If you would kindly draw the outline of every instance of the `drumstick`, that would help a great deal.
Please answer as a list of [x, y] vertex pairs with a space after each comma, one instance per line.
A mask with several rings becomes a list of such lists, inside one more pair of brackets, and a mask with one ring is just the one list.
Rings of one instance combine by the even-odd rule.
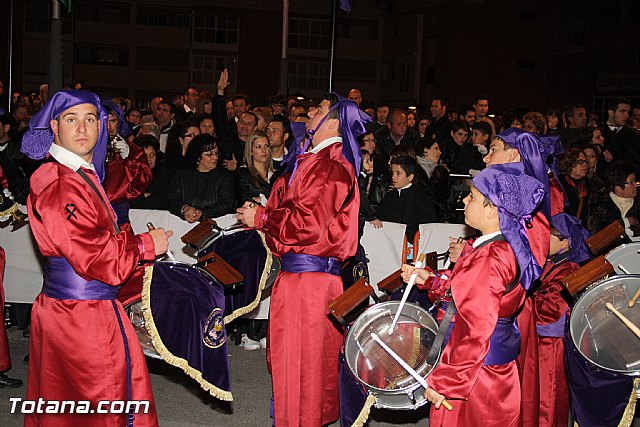
[[[167, 249], [166, 254], [171, 261], [176, 262], [176, 260], [172, 253], [169, 249]], [[155, 230], [155, 226], [150, 222], [149, 222], [145, 225], [147, 225], [148, 231], [150, 231]]]
[[640, 287], [637, 292], [636, 292], [634, 296], [628, 303], [628, 307], [630, 308], [634, 306], [637, 299], [640, 298]]
[[[414, 272], [410, 277], [410, 279], [405, 289], [399, 305], [393, 320], [387, 331], [389, 335], [393, 333], [396, 324], [399, 318], [403, 308], [408, 298], [410, 292], [418, 276], [417, 272]], [[415, 264], [415, 268], [421, 268], [423, 263], [425, 259], [425, 254], [421, 253], [418, 258]]]
[[640, 328], [639, 328], [634, 324], [626, 317], [622, 314], [615, 308], [613, 306], [611, 303], [607, 302], [605, 305], [608, 310], [609, 310], [617, 316], [634, 334], [640, 338]]
[[[371, 333], [371, 338], [375, 341], [399, 364], [423, 387], [425, 388], [425, 392], [429, 387], [427, 381], [419, 374], [408, 364], [395, 352], [382, 341], [376, 333]], [[442, 404], [447, 410], [451, 411], [453, 408], [449, 402], [445, 399]]]

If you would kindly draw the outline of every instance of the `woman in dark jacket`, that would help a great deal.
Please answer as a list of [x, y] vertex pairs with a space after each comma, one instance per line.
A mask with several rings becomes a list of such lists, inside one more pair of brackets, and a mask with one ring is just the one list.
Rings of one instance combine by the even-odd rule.
[[558, 157], [558, 168], [561, 175], [560, 182], [564, 190], [568, 200], [568, 206], [565, 199], [565, 207], [564, 212], [576, 217], [586, 224], [588, 215], [588, 198], [589, 194], [586, 179], [588, 168], [586, 156], [580, 148], [573, 148]]
[[236, 179], [236, 190], [238, 206], [242, 206], [246, 201], [250, 201], [265, 204], [270, 195], [272, 184], [271, 180], [274, 172], [271, 153], [270, 144], [265, 133], [257, 130], [254, 134], [250, 135], [244, 147], [244, 152], [243, 165], [238, 171]]
[[227, 214], [234, 213], [235, 205], [235, 186], [232, 175], [223, 168], [217, 166], [219, 155], [217, 139], [209, 135], [197, 135], [190, 143], [186, 153], [186, 161], [190, 168], [177, 170], [171, 183], [168, 196], [169, 202], [169, 209], [171, 213], [191, 223], [198, 221], [206, 217], [211, 218], [219, 217]]
[[192, 166], [187, 164], [186, 153], [189, 145], [193, 138], [201, 133], [197, 123], [190, 121], [186, 121], [182, 123], [174, 125], [169, 133], [167, 140], [166, 154], [162, 160], [162, 165], [166, 168], [171, 170], [184, 169], [190, 168]]

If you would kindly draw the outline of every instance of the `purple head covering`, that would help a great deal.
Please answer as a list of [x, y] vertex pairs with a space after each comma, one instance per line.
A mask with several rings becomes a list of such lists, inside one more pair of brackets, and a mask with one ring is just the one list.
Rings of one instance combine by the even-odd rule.
[[547, 172], [548, 166], [546, 162], [549, 155], [554, 155], [554, 160], [550, 168], [554, 171], [555, 156], [561, 152], [562, 148], [558, 137], [546, 137], [542, 138], [538, 135], [533, 133], [529, 133], [517, 128], [509, 128], [496, 136], [509, 145], [517, 149], [522, 159], [524, 166], [524, 170], [526, 174], [535, 178], [544, 185], [545, 195], [541, 205], [541, 210], [548, 219], [550, 217], [551, 207], [548, 173]]
[[51, 146], [54, 142], [54, 135], [50, 125], [50, 121], [56, 119], [67, 109], [82, 104], [91, 104], [97, 108], [99, 119], [99, 131], [98, 140], [93, 152], [93, 164], [100, 179], [104, 178], [105, 161], [107, 150], [107, 142], [108, 138], [107, 125], [108, 114], [102, 105], [98, 96], [91, 92], [79, 90], [68, 90], [55, 93], [41, 109], [30, 119], [29, 128], [23, 136], [21, 151], [30, 158], [37, 160], [45, 159]]
[[[330, 93], [339, 100], [331, 106], [330, 111], [339, 109], [340, 122], [342, 138], [342, 152], [344, 157], [353, 165], [356, 172], [356, 176], [360, 174], [361, 160], [361, 150], [357, 138], [366, 132], [365, 126], [372, 120], [370, 116], [360, 110], [355, 102], [350, 100], [335, 93]], [[295, 167], [294, 165], [296, 156], [306, 152], [316, 131], [321, 127], [328, 116], [328, 113], [318, 124], [315, 129], [309, 129], [307, 132], [307, 138], [302, 147], [297, 141], [289, 152], [287, 157], [289, 160], [287, 171], [293, 171]]]
[[118, 133], [123, 139], [130, 135], [131, 132], [129, 126], [125, 120], [124, 113], [120, 107], [120, 106], [113, 102], [112, 98], [103, 98], [102, 101], [103, 106], [106, 108], [108, 113], [111, 114], [111, 113], [115, 114], [118, 120]]
[[585, 244], [585, 240], [589, 238], [591, 234], [584, 228], [581, 221], [574, 216], [564, 213], [560, 213], [551, 217], [550, 221], [551, 225], [557, 229], [562, 235], [564, 237], [568, 238], [571, 248], [568, 256], [568, 260], [577, 263], [581, 263], [591, 258], [591, 254], [586, 245]]
[[531, 221], [532, 215], [544, 197], [544, 189], [542, 184], [534, 178], [525, 174], [522, 162], [491, 165], [474, 177], [472, 181], [474, 186], [498, 208], [500, 229], [505, 239], [513, 249], [520, 269], [520, 282], [525, 290], [529, 290], [534, 281], [540, 276], [542, 269], [536, 261], [532, 253], [526, 231], [527, 225]]

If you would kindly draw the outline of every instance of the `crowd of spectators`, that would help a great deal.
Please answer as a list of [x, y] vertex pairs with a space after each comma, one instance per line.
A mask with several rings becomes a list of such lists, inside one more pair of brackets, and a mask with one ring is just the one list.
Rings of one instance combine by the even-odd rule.
[[[565, 193], [565, 212], [578, 217], [592, 233], [616, 219], [623, 220], [630, 229], [640, 231], [640, 204], [636, 200], [636, 178], [640, 164], [640, 106], [634, 106], [624, 99], [611, 100], [602, 121], [579, 104], [525, 112], [508, 109], [500, 113], [491, 110], [489, 96], [476, 96], [468, 105], [452, 107], [445, 97], [433, 98], [427, 116], [414, 111], [391, 107], [385, 103], [363, 110], [373, 117], [367, 132], [359, 138], [364, 160], [359, 181], [361, 199], [361, 229], [366, 220], [381, 228], [383, 221], [407, 223], [407, 238], [412, 239], [419, 223], [438, 222], [461, 222], [459, 193], [465, 186], [465, 180], [482, 170], [492, 141], [505, 129], [516, 128], [544, 137], [558, 137], [565, 151], [546, 162]], [[314, 101], [274, 94], [264, 105], [254, 106], [249, 95], [225, 93], [229, 84], [226, 69], [221, 75], [214, 94], [191, 87], [172, 99], [153, 97], [144, 108], [137, 108], [126, 98], [112, 98], [113, 103], [120, 108], [129, 131], [128, 142], [144, 150], [153, 178], [148, 186], [130, 205], [134, 208], [167, 210], [189, 222], [232, 213], [247, 200], [265, 204], [274, 179], [281, 174], [287, 153], [304, 132], [299, 130], [315, 109]], [[44, 84], [39, 91], [11, 94], [12, 109], [0, 111], [0, 163], [8, 178], [10, 189], [19, 203], [24, 204], [28, 195], [29, 177], [39, 165], [20, 154], [21, 140], [31, 117], [47, 100], [47, 88]], [[357, 88], [344, 95], [361, 106], [364, 95]]]

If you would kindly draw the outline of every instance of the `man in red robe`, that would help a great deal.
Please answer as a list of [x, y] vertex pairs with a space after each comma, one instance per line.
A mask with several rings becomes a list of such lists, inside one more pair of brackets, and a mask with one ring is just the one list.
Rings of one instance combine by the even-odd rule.
[[[30, 130], [24, 135], [22, 151], [33, 159], [46, 158], [45, 163], [32, 175], [27, 203], [31, 228], [40, 251], [46, 260], [43, 290], [34, 303], [32, 314], [27, 400], [38, 401], [88, 401], [94, 413], [32, 413], [25, 416], [25, 425], [66, 426], [74, 425], [107, 426], [120, 425], [157, 426], [158, 422], [145, 359], [133, 328], [117, 298], [120, 286], [132, 273], [140, 261], [150, 261], [167, 250], [168, 238], [172, 233], [159, 229], [138, 235], [119, 231], [113, 209], [109, 205], [101, 183], [104, 172], [107, 137], [107, 114], [96, 95], [85, 91], [72, 90], [56, 93], [30, 121]], [[133, 401], [146, 401], [137, 413], [128, 404], [124, 414], [97, 413], [100, 401], [108, 401], [106, 408], [114, 401]]]
[[[472, 242], [467, 242], [468, 246], [458, 260], [449, 280], [451, 295], [450, 307], [454, 304], [457, 311], [455, 322], [439, 363], [428, 377], [429, 386], [424, 395], [432, 404], [429, 422], [431, 426], [473, 426], [514, 427], [518, 425], [520, 412], [520, 384], [516, 362], [520, 347], [520, 335], [515, 323], [516, 315], [524, 303], [527, 291], [540, 274], [540, 269], [535, 263], [521, 220], [531, 214], [539, 204], [544, 193], [542, 186], [535, 178], [524, 175], [522, 164], [512, 163], [485, 169], [474, 178], [470, 195], [465, 198], [465, 222], [483, 235]], [[405, 278], [415, 271], [419, 274], [418, 283], [433, 279], [433, 272], [411, 268], [405, 265], [403, 269]], [[439, 407], [446, 398], [450, 400], [454, 410], [446, 411]]]
[[[365, 132], [364, 126], [370, 119], [358, 109], [356, 103], [330, 93], [312, 114], [307, 127], [309, 136], [300, 155], [292, 159], [295, 163], [292, 174], [285, 173], [276, 184], [266, 207], [254, 206], [251, 202], [239, 209], [239, 217], [246, 225], [263, 231], [271, 249], [282, 261], [282, 268], [272, 290], [268, 342], [268, 353], [273, 385], [275, 422], [278, 427], [295, 426], [321, 426], [335, 421], [339, 416], [338, 375], [338, 354], [343, 341], [342, 330], [328, 318], [328, 304], [343, 292], [343, 285], [340, 275], [342, 261], [355, 254], [358, 240], [359, 193], [356, 178], [359, 172], [360, 153], [356, 138]], [[311, 149], [305, 152], [310, 143]]]

